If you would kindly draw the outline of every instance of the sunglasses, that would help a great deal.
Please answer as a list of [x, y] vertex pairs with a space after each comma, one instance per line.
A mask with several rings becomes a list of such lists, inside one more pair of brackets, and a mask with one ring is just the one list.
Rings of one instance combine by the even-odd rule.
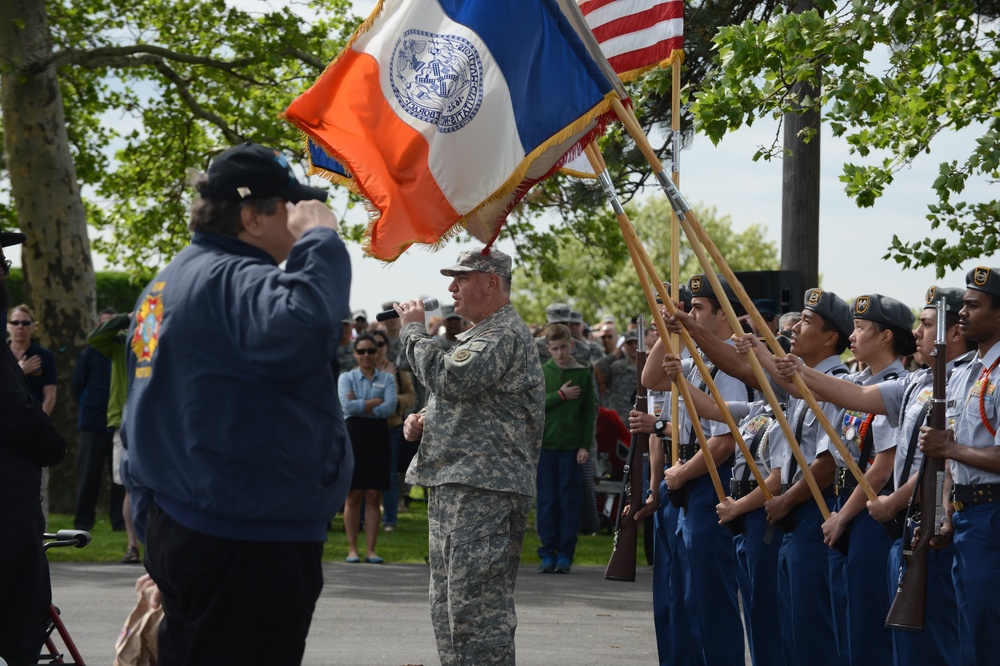
[[359, 355], [375, 355], [378, 351], [374, 348], [359, 348], [355, 349], [355, 353]]
[[11, 320], [8, 324], [15, 326], [29, 326], [33, 325], [33, 322], [29, 320]]

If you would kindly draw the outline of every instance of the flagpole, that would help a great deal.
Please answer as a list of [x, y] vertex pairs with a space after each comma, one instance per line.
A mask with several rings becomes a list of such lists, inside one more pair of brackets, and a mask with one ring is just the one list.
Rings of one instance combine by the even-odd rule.
[[[675, 53], [672, 59], [672, 67], [671, 71], [672, 81], [672, 175], [675, 186], [680, 187], [680, 59]], [[679, 257], [680, 239], [680, 229], [679, 220], [675, 211], [671, 207], [671, 279], [672, 298], [676, 302], [680, 302], [680, 261]], [[679, 416], [679, 397], [674, 383], [671, 393], [671, 415], [672, 423], [677, 423]], [[671, 446], [671, 460], [673, 464], [677, 463], [679, 452], [679, 446], [675, 445], [672, 437]], [[679, 346], [677, 334], [671, 334], [671, 341], [675, 349]], [[667, 331], [661, 331], [661, 335], [665, 335]]]
[[[725, 293], [701, 243], [702, 237], [693, 230], [698, 220], [684, 201], [682, 206], [671, 197], [675, 193], [679, 199], [680, 194], [669, 179], [665, 177], [663, 167], [634, 116], [619, 103], [615, 102], [614, 108], [638, 147], [653, 168], [662, 187], [667, 188], [669, 199], [715, 293]], [[753, 350], [749, 350], [746, 355], [756, 378], [777, 419], [807, 484], [824, 518], [829, 518], [829, 510], [798, 442], [763, 369]], [[770, 344], [777, 348], [776, 354], [785, 354], [724, 259], [712, 243], [714, 250], [713, 257], [742, 304]], [[801, 377], [795, 376], [795, 385], [838, 449], [843, 448], [843, 444]], [[727, 298], [718, 299], [735, 334], [742, 335], [737, 316]], [[848, 463], [853, 463], [853, 459], [845, 451], [841, 453]], [[872, 488], [861, 473], [858, 481]]]
[[[652, 315], [659, 330], [666, 330], [664, 321], [656, 302], [650, 279], [662, 285], [630, 221], [621, 204], [607, 171], [603, 157], [595, 143], [591, 143], [585, 150], [588, 158], [602, 185], [615, 213], [621, 231]], [[685, 401], [694, 431], [706, 462], [706, 466], [719, 501], [723, 501], [728, 494], [723, 488], [715, 460], [707, 443], [706, 437], [691, 399], [687, 382], [680, 381], [676, 383]], [[713, 385], [710, 390], [723, 414], [733, 418], [717, 390]], [[714, 383], [710, 372], [701, 360], [697, 352], [692, 352], [706, 381]], [[668, 353], [674, 354], [674, 349], [668, 337], [661, 336], [661, 342]], [[737, 436], [739, 432], [734, 422], [730, 427]], [[759, 482], [763, 487], [763, 478]]]

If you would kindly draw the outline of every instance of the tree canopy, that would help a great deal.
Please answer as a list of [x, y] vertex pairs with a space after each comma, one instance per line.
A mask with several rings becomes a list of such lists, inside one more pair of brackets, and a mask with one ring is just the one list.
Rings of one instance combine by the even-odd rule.
[[[966, 201], [962, 195], [970, 181], [996, 182], [1000, 168], [1000, 50], [997, 45], [996, 0], [856, 0], [848, 4], [816, 0], [817, 9], [799, 14], [778, 13], [770, 20], [721, 27], [714, 39], [719, 66], [710, 70], [691, 105], [697, 128], [717, 143], [727, 132], [753, 123], [757, 118], [801, 112], [803, 108], [816, 110], [835, 136], [844, 136], [857, 160], [844, 164], [840, 179], [859, 207], [872, 206], [892, 182], [895, 174], [931, 149], [932, 141], [970, 126], [981, 128], [965, 159], [941, 163], [935, 181], [928, 184], [928, 216], [933, 235], [919, 240], [895, 237], [886, 255], [906, 267], [935, 266], [939, 276], [970, 259], [995, 252], [1000, 242], [1000, 200]], [[822, 91], [813, 99], [800, 100], [791, 92], [794, 83], [807, 81]], [[780, 156], [780, 145], [762, 146], [754, 159]]]

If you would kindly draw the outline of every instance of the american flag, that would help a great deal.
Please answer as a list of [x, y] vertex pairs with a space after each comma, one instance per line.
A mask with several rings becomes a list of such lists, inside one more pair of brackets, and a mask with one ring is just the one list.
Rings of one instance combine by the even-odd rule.
[[673, 58], [683, 58], [683, 0], [578, 0], [579, 6], [608, 61], [622, 81], [631, 81], [650, 68], [669, 65]]

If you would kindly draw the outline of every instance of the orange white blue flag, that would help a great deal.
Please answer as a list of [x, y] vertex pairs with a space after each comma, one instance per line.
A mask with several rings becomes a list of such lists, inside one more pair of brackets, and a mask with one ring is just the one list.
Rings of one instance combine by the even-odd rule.
[[488, 245], [495, 240], [508, 213], [533, 184], [553, 174], [565, 159], [603, 130], [603, 123], [610, 120], [616, 85], [564, 17], [554, 0], [383, 0], [312, 87], [292, 102], [284, 116], [348, 171], [357, 190], [378, 211], [367, 232], [366, 250], [377, 258], [392, 262], [413, 243], [435, 244], [464, 228]]
[[576, 0], [609, 63], [622, 81], [630, 81], [651, 68], [669, 65], [674, 58], [683, 59], [683, 0]]

